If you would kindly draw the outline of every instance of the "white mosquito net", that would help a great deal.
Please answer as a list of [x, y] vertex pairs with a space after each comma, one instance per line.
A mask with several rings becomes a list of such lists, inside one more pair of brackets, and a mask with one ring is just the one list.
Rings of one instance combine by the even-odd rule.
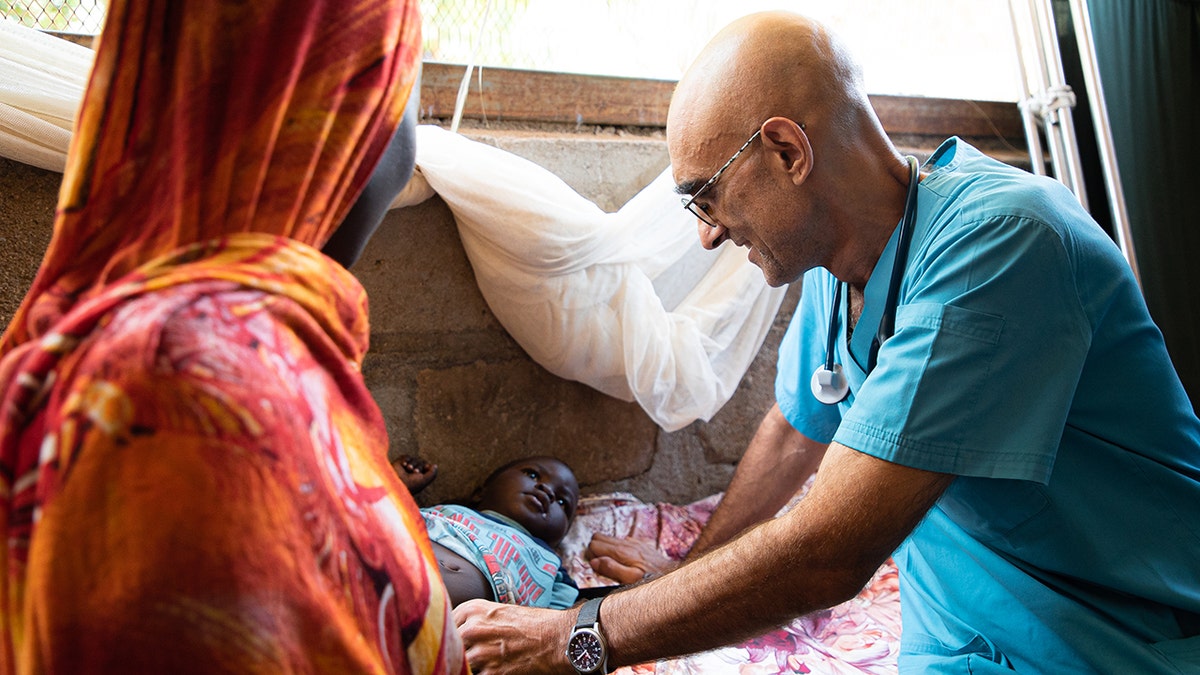
[[53, 37], [9, 21], [0, 21], [0, 156], [51, 171], [63, 172], [72, 128], [93, 59], [92, 50], [71, 42]]

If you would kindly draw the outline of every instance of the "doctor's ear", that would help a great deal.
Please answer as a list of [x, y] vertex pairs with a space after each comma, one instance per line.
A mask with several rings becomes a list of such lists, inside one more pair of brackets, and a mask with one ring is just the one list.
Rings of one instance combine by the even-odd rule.
[[792, 174], [792, 181], [797, 184], [804, 181], [812, 168], [813, 150], [806, 131], [805, 125], [784, 117], [772, 117], [765, 121], [761, 128], [761, 136], [764, 147], [768, 152], [775, 153], [780, 160], [783, 169]]

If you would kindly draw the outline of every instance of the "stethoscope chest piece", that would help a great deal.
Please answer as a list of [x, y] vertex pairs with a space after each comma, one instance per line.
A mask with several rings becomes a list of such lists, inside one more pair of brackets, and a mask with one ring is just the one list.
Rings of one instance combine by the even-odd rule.
[[812, 394], [819, 402], [829, 405], [837, 404], [847, 398], [849, 391], [849, 384], [840, 364], [835, 363], [830, 367], [823, 365], [815, 370], [810, 383]]

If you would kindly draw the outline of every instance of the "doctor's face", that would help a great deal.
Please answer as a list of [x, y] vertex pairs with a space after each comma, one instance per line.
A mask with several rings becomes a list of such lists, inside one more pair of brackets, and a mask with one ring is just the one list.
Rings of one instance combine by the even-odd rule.
[[797, 226], [794, 200], [796, 191], [790, 183], [776, 184], [787, 177], [770, 169], [771, 151], [762, 146], [761, 135], [757, 132], [706, 180], [703, 167], [713, 164], [711, 159], [706, 163], [683, 147], [678, 150], [679, 160], [673, 160], [678, 192], [684, 194], [684, 207], [696, 217], [698, 234], [703, 247], [712, 251], [726, 241], [747, 249], [747, 259], [761, 269], [767, 282], [774, 287], [793, 282], [810, 267], [802, 228]]

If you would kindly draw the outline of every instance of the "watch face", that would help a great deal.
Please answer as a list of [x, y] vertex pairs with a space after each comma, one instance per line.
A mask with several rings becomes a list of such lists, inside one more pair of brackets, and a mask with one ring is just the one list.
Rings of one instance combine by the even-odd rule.
[[604, 660], [604, 646], [600, 637], [596, 632], [589, 629], [579, 629], [570, 638], [567, 649], [567, 657], [575, 669], [581, 672], [591, 672], [600, 668]]

